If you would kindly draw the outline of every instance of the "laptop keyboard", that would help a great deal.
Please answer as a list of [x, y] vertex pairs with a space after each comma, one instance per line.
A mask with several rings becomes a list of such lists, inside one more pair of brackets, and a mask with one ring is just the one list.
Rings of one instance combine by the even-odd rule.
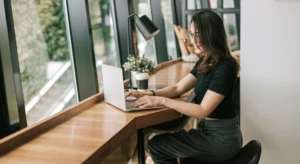
[[126, 99], [125, 104], [126, 102], [126, 109], [129, 110], [139, 110], [152, 109], [163, 108], [163, 106], [149, 107], [144, 108], [134, 107], [131, 106], [134, 101], [135, 103], [136, 99]]
[[126, 101], [126, 109], [130, 109], [133, 108], [131, 105], [133, 102], [134, 101]]

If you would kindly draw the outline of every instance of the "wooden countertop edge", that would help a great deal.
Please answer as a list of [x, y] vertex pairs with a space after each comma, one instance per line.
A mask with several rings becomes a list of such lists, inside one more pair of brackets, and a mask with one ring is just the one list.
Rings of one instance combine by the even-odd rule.
[[[136, 133], [136, 129], [140, 129], [143, 128], [157, 124], [162, 123], [166, 121], [172, 120], [175, 118], [179, 118], [183, 115], [170, 108], [166, 108], [163, 112], [167, 116], [162, 119], [161, 117], [157, 117], [157, 113], [161, 114], [162, 111], [160, 111], [142, 116], [138, 117], [136, 117], [132, 120], [123, 128], [118, 132], [107, 142], [103, 145], [102, 145], [88, 158], [82, 163], [86, 164], [95, 163], [100, 163], [111, 153], [123, 142], [129, 137], [131, 133]], [[147, 119], [146, 123], [142, 117], [150, 117], [154, 119]], [[183, 100], [187, 98], [186, 96], [178, 98], [178, 100]], [[155, 122], [151, 121], [148, 120], [152, 120], [155, 119], [157, 120]]]
[[105, 159], [122, 143], [133, 133], [137, 133], [136, 132], [135, 122], [133, 118], [128, 124], [126, 124], [124, 128], [120, 129], [120, 131], [118, 132], [104, 144], [100, 146], [99, 147], [95, 152], [84, 161], [83, 162], [84, 164], [95, 163], [100, 163]]
[[[100, 146], [99, 147], [96, 151], [83, 162], [85, 164], [95, 163], [100, 163], [107, 158], [108, 155], [110, 154], [122, 143], [133, 133], [136, 133], [136, 129], [145, 128], [144, 123], [140, 117], [137, 117], [132, 120], [123, 128], [118, 132], [104, 144]], [[171, 118], [175, 118], [173, 116], [174, 114], [178, 118], [182, 117], [180, 116], [182, 115], [172, 109], [169, 108], [164, 111], [166, 115], [172, 116], [170, 118], [169, 120], [173, 120]], [[160, 119], [158, 122], [156, 121], [150, 125], [149, 126], [167, 121], [165, 117], [164, 119]], [[148, 117], [157, 118], [156, 113], [152, 113], [148, 115], [146, 116]], [[147, 125], [149, 124], [148, 122]]]
[[[155, 114], [159, 113], [151, 113], [144, 116], [137, 117], [132, 120], [123, 128], [118, 132], [108, 141], [103, 145], [100, 146], [91, 156], [86, 159], [83, 163], [87, 164], [92, 163], [100, 163], [110, 154], [122, 143], [133, 133], [136, 133], [136, 129], [139, 129], [157, 124], [162, 123], [169, 120], [173, 120], [175, 118], [173, 117], [180, 118], [181, 114], [170, 108], [166, 108], [163, 112], [167, 116], [162, 119], [163, 118], [160, 118], [154, 122], [152, 120], [151, 123], [148, 121], [143, 121], [142, 117], [150, 117], [154, 119], [159, 117]], [[162, 111], [161, 110], [159, 114], [160, 116]], [[147, 120], [151, 120], [153, 119], [149, 119]]]
[[[65, 110], [60, 112], [41, 121], [12, 134], [0, 140], [0, 156], [1, 156], [9, 152], [27, 142], [37, 137], [43, 133], [70, 119], [84, 111], [88, 109], [95, 104], [104, 100], [104, 95], [103, 93], [99, 93], [86, 99], [73, 106], [70, 107]], [[128, 86], [129, 80], [125, 80], [124, 82], [124, 86]]]
[[[65, 110], [60, 112], [41, 121], [35, 124], [25, 128], [0, 140], [0, 156], [1, 156], [24, 144], [37, 137], [43, 133], [72, 118], [82, 112], [88, 109], [96, 103], [104, 100], [104, 95], [103, 93], [99, 93], [86, 99], [73, 106], [70, 107]], [[160, 64], [155, 67], [155, 72], [159, 71], [161, 69], [181, 61], [183, 60], [179, 57], [178, 59], [165, 62]], [[129, 80], [128, 79], [124, 81], [124, 86], [128, 86]]]
[[104, 98], [104, 94], [100, 93], [84, 100], [74, 106], [70, 107], [67, 109], [47, 118], [35, 124], [25, 128], [0, 140], [0, 156], [8, 152], [29, 141], [43, 133], [68, 120], [72, 118], [93, 105], [98, 102], [100, 102], [105, 99]]

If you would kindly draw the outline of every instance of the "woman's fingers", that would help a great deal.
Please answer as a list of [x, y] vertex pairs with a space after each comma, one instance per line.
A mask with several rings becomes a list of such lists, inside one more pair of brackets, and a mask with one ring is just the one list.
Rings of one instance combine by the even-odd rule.
[[134, 103], [133, 102], [131, 106], [133, 107], [137, 107], [138, 106], [143, 105], [142, 101], [143, 103], [142, 98], [137, 99]]
[[134, 107], [144, 108], [145, 107], [149, 107], [154, 105], [152, 101], [151, 97], [147, 96], [144, 96], [135, 101], [132, 105]]
[[130, 97], [128, 96], [133, 96], [133, 92], [131, 91], [125, 93], [125, 98]]
[[125, 93], [125, 98], [126, 98], [130, 96], [132, 96], [138, 98], [139, 96], [139, 92], [137, 91], [130, 91]]
[[128, 97], [130, 93], [126, 92], [125, 94], [125, 98], [127, 98]]
[[143, 108], [150, 107], [148, 104], [144, 104], [144, 105], [139, 106], [139, 108]]
[[133, 102], [131, 106], [134, 107], [146, 107], [153, 106], [154, 104], [153, 102], [154, 100], [152, 96], [148, 96], [143, 94], [142, 92], [134, 91], [130, 91], [126, 93], [125, 94], [125, 98], [130, 97], [128, 96], [132, 96], [138, 98], [135, 102]]
[[139, 106], [147, 104], [147, 100], [146, 97], [148, 96], [144, 96], [140, 98], [135, 101], [132, 105], [134, 107], [139, 107]]

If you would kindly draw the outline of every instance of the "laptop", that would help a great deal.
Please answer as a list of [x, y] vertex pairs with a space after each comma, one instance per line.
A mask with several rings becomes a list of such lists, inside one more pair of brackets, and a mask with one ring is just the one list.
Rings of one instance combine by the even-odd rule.
[[145, 108], [131, 107], [131, 104], [137, 99], [133, 97], [129, 97], [125, 99], [125, 92], [124, 88], [123, 79], [122, 69], [117, 67], [102, 64], [102, 73], [103, 83], [104, 97], [106, 102], [122, 110], [127, 112], [130, 111], [145, 110], [152, 109], [156, 109], [163, 108], [163, 106], [147, 107]]

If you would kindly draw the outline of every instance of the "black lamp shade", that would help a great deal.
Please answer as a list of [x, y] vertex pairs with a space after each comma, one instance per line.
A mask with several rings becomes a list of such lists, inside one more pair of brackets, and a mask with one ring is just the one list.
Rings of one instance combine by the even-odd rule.
[[145, 39], [146, 40], [148, 40], [155, 36], [155, 35], [159, 33], [160, 29], [145, 15], [143, 15], [143, 16], [136, 20], [135, 23], [141, 33]]

